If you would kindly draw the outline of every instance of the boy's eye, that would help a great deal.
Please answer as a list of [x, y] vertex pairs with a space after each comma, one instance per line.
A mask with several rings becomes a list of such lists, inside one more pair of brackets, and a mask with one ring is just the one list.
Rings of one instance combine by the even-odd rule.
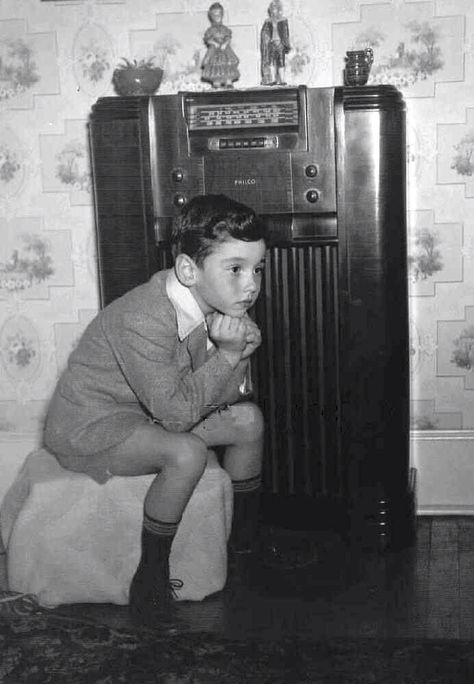
[[262, 265], [255, 268], [255, 273], [259, 275], [263, 274], [264, 270], [265, 267]]
[[239, 273], [241, 271], [241, 267], [237, 265], [231, 266], [231, 269], [230, 269], [232, 273]]

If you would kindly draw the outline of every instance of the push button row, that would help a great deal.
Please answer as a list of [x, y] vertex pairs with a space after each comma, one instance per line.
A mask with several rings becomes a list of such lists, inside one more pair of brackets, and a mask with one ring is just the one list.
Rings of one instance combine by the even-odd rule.
[[265, 148], [265, 137], [254, 137], [256, 138], [234, 139], [219, 139], [219, 149], [226, 149], [249, 148]]

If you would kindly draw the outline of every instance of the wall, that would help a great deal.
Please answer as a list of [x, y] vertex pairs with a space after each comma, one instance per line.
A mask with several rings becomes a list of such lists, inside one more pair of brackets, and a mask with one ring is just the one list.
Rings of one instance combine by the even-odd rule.
[[[209, 2], [197, 0], [2, 0], [0, 7], [0, 462], [4, 488], [32, 445], [39, 442], [44, 411], [58, 375], [73, 344], [98, 307], [91, 186], [85, 125], [92, 105], [99, 96], [113, 95], [111, 73], [121, 57], [142, 59], [154, 55], [165, 71], [161, 92], [205, 88], [199, 79]], [[287, 82], [319, 86], [341, 85], [345, 50], [372, 45], [375, 55], [371, 83], [394, 83], [403, 91], [408, 107], [408, 197], [413, 445], [413, 461], [419, 469], [420, 511], [450, 512], [470, 509], [469, 492], [474, 489], [474, 471], [470, 465], [471, 451], [474, 461], [474, 265], [474, 7], [471, 0], [413, 1], [287, 0], [283, 5], [289, 21], [292, 47], [287, 64]], [[259, 31], [266, 14], [267, 0], [226, 1], [225, 23], [233, 30], [233, 47], [240, 58], [240, 87], [259, 86]], [[445, 486], [450, 473], [449, 496]]]

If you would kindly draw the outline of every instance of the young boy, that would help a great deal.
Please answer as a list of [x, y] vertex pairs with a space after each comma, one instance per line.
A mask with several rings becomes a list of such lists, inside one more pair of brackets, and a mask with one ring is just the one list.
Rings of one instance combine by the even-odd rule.
[[102, 484], [110, 477], [156, 474], [144, 501], [141, 558], [130, 588], [130, 609], [135, 619], [153, 625], [173, 620], [173, 593], [168, 572], [171, 545], [185, 507], [206, 466], [208, 447], [226, 446], [222, 462], [234, 484], [234, 515], [229, 546], [238, 553], [254, 550], [261, 474], [263, 422], [259, 408], [245, 399], [244, 387], [249, 358], [261, 343], [260, 331], [247, 313], [257, 299], [260, 290], [266, 247], [263, 224], [251, 209], [222, 195], [203, 195], [188, 201], [174, 227], [172, 237], [174, 268], [154, 274], [151, 279], [105, 307], [88, 326], [72, 354], [53, 395], [45, 425], [45, 445], [66, 469], [86, 473]]

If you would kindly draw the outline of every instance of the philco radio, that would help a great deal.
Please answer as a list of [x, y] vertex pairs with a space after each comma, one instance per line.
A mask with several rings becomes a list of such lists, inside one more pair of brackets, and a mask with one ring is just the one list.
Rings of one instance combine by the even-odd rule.
[[100, 98], [93, 108], [89, 123], [93, 172], [101, 301], [104, 305], [172, 263], [168, 244], [172, 221], [181, 207], [194, 195], [220, 192], [251, 206], [265, 219], [271, 237], [263, 291], [253, 313], [262, 330], [263, 343], [251, 363], [255, 398], [264, 412], [267, 427], [264, 479], [264, 517], [270, 522], [300, 528], [338, 527], [366, 545], [400, 546], [412, 541], [414, 526], [414, 471], [409, 464], [409, 377], [405, 178], [405, 106], [399, 91], [390, 86], [315, 88], [297, 87], [194, 92], [148, 97]]

